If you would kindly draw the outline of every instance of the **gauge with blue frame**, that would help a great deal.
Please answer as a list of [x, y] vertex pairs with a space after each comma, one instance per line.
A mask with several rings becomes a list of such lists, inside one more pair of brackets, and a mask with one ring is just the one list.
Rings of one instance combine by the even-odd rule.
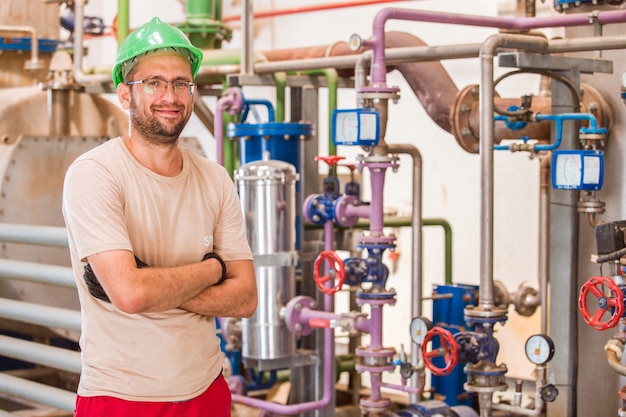
[[552, 158], [552, 178], [553, 188], [557, 189], [572, 190], [598, 190], [602, 188], [604, 171], [604, 156], [602, 151], [594, 150], [554, 150]]
[[356, 109], [334, 109], [332, 117], [332, 138], [334, 145], [363, 146], [376, 146], [379, 140], [380, 118], [378, 110], [367, 108], [358, 108]]

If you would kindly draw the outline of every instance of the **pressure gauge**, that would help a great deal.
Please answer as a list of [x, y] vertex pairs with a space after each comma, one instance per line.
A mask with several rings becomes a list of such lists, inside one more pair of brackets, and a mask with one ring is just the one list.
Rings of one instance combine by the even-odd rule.
[[410, 331], [412, 340], [415, 344], [422, 345], [427, 332], [432, 328], [432, 323], [428, 318], [418, 316], [412, 319], [410, 326]]
[[333, 111], [332, 120], [332, 137], [334, 145], [369, 146], [376, 146], [379, 140], [380, 118], [378, 111], [374, 109], [364, 108], [358, 108], [356, 109], [337, 109]]
[[555, 350], [553, 342], [549, 336], [542, 334], [535, 334], [537, 335], [530, 336], [527, 341], [525, 347], [525, 352], [529, 361], [537, 365], [545, 364], [552, 359]]
[[595, 150], [566, 150], [560, 151], [556, 150], [553, 152], [552, 167], [552, 180], [554, 189], [583, 190], [597, 190], [602, 189], [604, 168], [604, 159], [603, 152]]

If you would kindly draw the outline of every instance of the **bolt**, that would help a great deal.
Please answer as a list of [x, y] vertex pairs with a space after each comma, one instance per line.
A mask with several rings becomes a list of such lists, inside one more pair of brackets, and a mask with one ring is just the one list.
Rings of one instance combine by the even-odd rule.
[[461, 133], [463, 136], [467, 136], [471, 135], [471, 130], [468, 128], [463, 128], [461, 132]]
[[298, 323], [296, 325], [295, 323], [294, 329], [299, 332], [300, 331], [302, 330], [302, 325]]

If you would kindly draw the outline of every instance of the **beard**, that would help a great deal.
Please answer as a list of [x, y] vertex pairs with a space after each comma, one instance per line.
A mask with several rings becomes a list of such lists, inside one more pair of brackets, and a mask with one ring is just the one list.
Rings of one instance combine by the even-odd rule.
[[151, 143], [158, 145], [171, 145], [175, 143], [183, 130], [190, 116], [184, 113], [184, 106], [178, 106], [181, 111], [180, 116], [176, 119], [169, 119], [169, 123], [165, 123], [154, 116], [154, 106], [150, 106], [150, 111], [148, 114], [142, 113], [135, 100], [131, 100], [129, 112], [131, 123], [135, 130], [144, 138]]

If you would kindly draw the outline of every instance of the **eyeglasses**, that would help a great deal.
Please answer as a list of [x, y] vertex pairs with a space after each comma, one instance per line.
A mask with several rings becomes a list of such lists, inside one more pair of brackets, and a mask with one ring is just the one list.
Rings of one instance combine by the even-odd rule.
[[163, 94], [167, 89], [167, 85], [171, 84], [175, 94], [178, 95], [186, 91], [189, 95], [193, 94], [196, 84], [192, 82], [181, 80], [167, 81], [160, 79], [156, 79], [144, 79], [124, 82], [125, 85], [129, 85], [144, 84], [144, 92], [147, 94]]

